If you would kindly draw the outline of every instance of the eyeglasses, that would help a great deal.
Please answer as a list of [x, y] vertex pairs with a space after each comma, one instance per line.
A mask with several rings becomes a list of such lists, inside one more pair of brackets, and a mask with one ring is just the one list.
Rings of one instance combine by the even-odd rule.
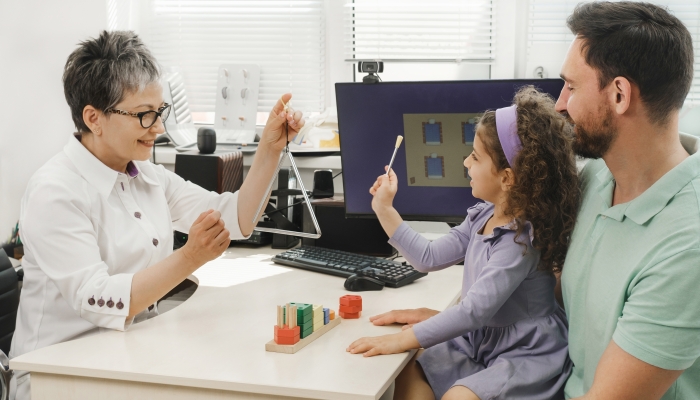
[[169, 115], [171, 108], [171, 104], [166, 103], [156, 111], [153, 110], [136, 113], [115, 109], [109, 109], [105, 110], [105, 113], [111, 113], [135, 117], [139, 118], [140, 124], [143, 128], [147, 129], [153, 126], [156, 122], [158, 117], [161, 117], [162, 121], [165, 122]]

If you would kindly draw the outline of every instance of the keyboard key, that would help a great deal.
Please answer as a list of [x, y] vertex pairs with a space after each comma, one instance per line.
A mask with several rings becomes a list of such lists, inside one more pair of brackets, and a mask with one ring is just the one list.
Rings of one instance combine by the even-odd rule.
[[302, 257], [298, 257], [295, 261], [304, 263], [319, 267], [327, 267], [327, 263], [323, 261], [319, 261], [314, 259]]

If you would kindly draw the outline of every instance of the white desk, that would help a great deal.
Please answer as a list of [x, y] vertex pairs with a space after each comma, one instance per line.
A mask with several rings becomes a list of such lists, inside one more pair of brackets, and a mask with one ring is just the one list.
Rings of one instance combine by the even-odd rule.
[[[378, 399], [409, 360], [412, 353], [367, 358], [347, 353], [345, 348], [358, 337], [398, 332], [399, 326], [377, 327], [368, 322], [369, 316], [397, 308], [427, 307], [442, 310], [455, 302], [460, 292], [462, 267], [456, 266], [423, 278], [403, 288], [359, 293], [363, 298], [363, 311], [360, 320], [347, 320], [294, 355], [265, 352], [265, 343], [272, 339], [277, 305], [292, 301], [320, 304], [337, 310], [339, 297], [349, 293], [343, 289], [343, 278], [289, 268], [287, 272], [225, 288], [199, 287], [191, 298], [178, 307], [155, 318], [133, 326], [126, 332], [109, 332], [51, 346], [17, 357], [11, 361], [11, 369], [31, 371], [33, 400], [94, 399], [106, 400], [139, 399], [316, 399]], [[269, 249], [231, 248], [226, 256], [233, 258], [277, 251]]]

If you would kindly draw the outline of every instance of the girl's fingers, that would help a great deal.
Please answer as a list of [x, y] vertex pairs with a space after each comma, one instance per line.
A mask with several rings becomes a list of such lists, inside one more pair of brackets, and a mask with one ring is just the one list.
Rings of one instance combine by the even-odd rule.
[[361, 338], [351, 343], [346, 350], [348, 351], [352, 351], [352, 349], [353, 349], [361, 343], [364, 338]]
[[363, 353], [373, 347], [368, 339], [369, 338], [361, 338], [354, 342], [348, 347], [348, 351], [352, 353], [352, 354]]
[[372, 316], [369, 318], [370, 322], [372, 322], [377, 319], [381, 318], [387, 314], [388, 313], [383, 313], [381, 314], [377, 314], [379, 315]]
[[377, 355], [382, 354], [378, 349], [377, 347], [374, 347], [368, 350], [369, 351], [364, 352], [363, 356], [366, 357], [371, 357]]

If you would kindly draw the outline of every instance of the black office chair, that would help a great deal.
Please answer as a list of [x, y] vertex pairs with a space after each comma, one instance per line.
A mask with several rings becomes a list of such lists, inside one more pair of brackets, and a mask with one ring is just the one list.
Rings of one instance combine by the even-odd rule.
[[0, 400], [7, 400], [9, 397], [9, 384], [12, 376], [12, 372], [9, 368], [9, 361], [6, 355], [9, 353], [12, 338], [16, 324], [16, 317], [19, 303], [20, 291], [18, 284], [18, 275], [4, 250], [0, 248]]

